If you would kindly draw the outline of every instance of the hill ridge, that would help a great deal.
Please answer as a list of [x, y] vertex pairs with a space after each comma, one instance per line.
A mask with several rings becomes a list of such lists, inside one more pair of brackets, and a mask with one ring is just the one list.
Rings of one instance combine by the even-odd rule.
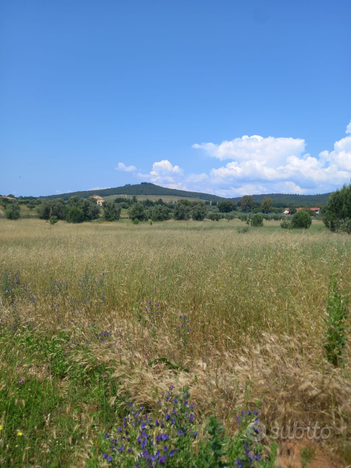
[[[168, 188], [146, 182], [138, 184], [128, 184], [119, 187], [94, 190], [79, 191], [39, 197], [40, 198], [48, 200], [61, 198], [66, 200], [73, 196], [78, 196], [86, 198], [92, 195], [99, 195], [103, 197], [117, 195], [139, 196], [137, 195], [149, 196], [173, 196], [183, 198], [195, 198], [207, 201], [214, 201], [218, 202], [226, 200], [231, 200], [237, 203], [242, 197], [238, 197], [226, 198], [211, 194]], [[331, 193], [319, 194], [312, 195], [272, 193], [273, 194], [259, 194], [253, 195], [255, 202], [261, 203], [264, 197], [266, 196], [271, 198], [275, 206], [279, 205], [289, 207], [289, 205], [314, 205], [318, 203], [326, 204]]]

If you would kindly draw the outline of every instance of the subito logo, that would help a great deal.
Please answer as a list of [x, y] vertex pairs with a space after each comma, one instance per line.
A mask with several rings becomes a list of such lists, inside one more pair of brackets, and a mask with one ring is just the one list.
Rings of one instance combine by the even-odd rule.
[[246, 430], [246, 434], [248, 438], [249, 439], [254, 442], [258, 442], [262, 440], [266, 435], [266, 429], [265, 425], [260, 422], [251, 422], [253, 423], [249, 424]]

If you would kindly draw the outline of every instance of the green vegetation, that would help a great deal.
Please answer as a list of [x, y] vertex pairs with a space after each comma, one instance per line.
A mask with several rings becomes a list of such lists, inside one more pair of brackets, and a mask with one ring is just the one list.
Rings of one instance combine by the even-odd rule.
[[253, 196], [250, 196], [246, 195], [242, 197], [240, 201], [240, 206], [243, 211], [247, 211], [250, 212], [254, 208], [255, 202]]
[[311, 226], [312, 222], [311, 216], [310, 213], [304, 210], [300, 210], [293, 215], [291, 219], [291, 228], [294, 229], [307, 229]]
[[[66, 219], [68, 223], [80, 223], [84, 222], [84, 213], [82, 209], [76, 206], [72, 206], [74, 207], [69, 208], [66, 215]], [[52, 218], [51, 216], [50, 219]]]
[[[82, 191], [57, 195], [53, 195], [48, 197], [41, 197], [41, 199], [50, 200], [60, 198], [67, 200], [73, 196], [77, 196], [85, 198], [95, 194], [103, 197], [124, 196], [124, 200], [128, 199], [127, 197], [135, 196], [140, 197], [157, 197], [161, 198], [172, 197], [205, 200], [215, 202], [229, 201], [228, 199], [221, 197], [209, 194], [185, 191], [161, 187], [151, 183], [142, 183], [113, 188], [94, 191]], [[320, 204], [325, 206], [331, 193], [326, 194], [309, 195], [279, 194], [254, 195], [254, 201], [260, 205], [266, 197], [271, 199], [274, 207], [281, 209], [293, 205], [297, 207], [314, 207]], [[240, 203], [242, 197], [235, 197], [230, 200], [235, 204]], [[19, 197], [25, 201], [32, 197]]]
[[118, 221], [120, 218], [122, 208], [120, 204], [118, 204], [111, 202], [104, 202], [103, 205], [104, 213], [104, 217], [106, 221], [110, 221], [110, 222], [114, 221]]
[[262, 227], [263, 225], [263, 219], [264, 219], [262, 215], [258, 213], [256, 214], [255, 214], [250, 218], [250, 222], [251, 226], [256, 227]]
[[266, 196], [265, 196], [261, 204], [261, 208], [262, 212], [266, 213], [270, 212], [273, 208], [273, 202], [271, 198]]
[[323, 220], [326, 226], [332, 231], [344, 231], [351, 235], [351, 183], [347, 188], [346, 184], [342, 189], [332, 193], [328, 201], [327, 205], [323, 208], [322, 212]]
[[12, 220], [18, 220], [20, 217], [20, 209], [19, 204], [11, 202], [13, 203], [8, 203], [5, 209], [5, 215], [7, 219]]
[[[129, 442], [138, 444], [138, 427], [154, 438], [166, 433], [169, 438], [159, 443], [170, 467], [189, 460], [188, 466], [235, 466], [236, 458], [249, 466], [274, 467], [275, 448], [267, 436], [258, 444], [247, 437], [248, 426], [258, 417], [268, 430], [277, 424], [283, 426], [303, 415], [306, 420], [337, 429], [328, 443], [349, 465], [351, 454], [351, 376], [349, 367], [340, 363], [350, 363], [350, 314], [342, 317], [342, 335], [346, 341], [338, 356], [339, 366], [328, 360], [329, 335], [337, 350], [342, 339], [329, 334], [340, 320], [329, 325], [324, 321], [325, 311], [346, 310], [346, 302], [331, 302], [330, 275], [337, 257], [338, 297], [346, 298], [351, 277], [351, 245], [348, 235], [331, 233], [321, 221], [315, 221], [309, 230], [280, 230], [279, 221], [269, 220], [259, 229], [251, 228], [238, 219], [196, 222], [191, 220], [133, 224], [127, 219], [114, 223], [85, 223], [80, 226], [59, 221], [54, 228], [40, 219], [22, 219], [20, 231], [12, 221], [0, 219], [0, 290], [0, 465], [18, 467], [35, 465], [64, 467], [135, 466], [135, 460], [129, 460]], [[116, 441], [125, 424], [130, 428], [130, 442]], [[133, 420], [131, 408], [147, 418], [148, 424], [142, 429], [143, 419]], [[164, 410], [176, 411], [175, 425], [165, 416]], [[178, 203], [191, 210], [207, 207]], [[145, 449], [153, 450], [147, 438]]]
[[206, 207], [203, 205], [200, 204], [193, 206], [191, 213], [192, 219], [195, 221], [202, 221], [205, 219], [207, 212]]
[[348, 316], [348, 311], [347, 306], [349, 301], [349, 297], [342, 294], [338, 286], [336, 276], [334, 275], [330, 283], [329, 288], [327, 311], [327, 316], [324, 320], [327, 327], [326, 339], [324, 346], [327, 356], [328, 361], [332, 363], [335, 366], [340, 366], [343, 362], [343, 356], [346, 343], [346, 338], [348, 331], [346, 324]]

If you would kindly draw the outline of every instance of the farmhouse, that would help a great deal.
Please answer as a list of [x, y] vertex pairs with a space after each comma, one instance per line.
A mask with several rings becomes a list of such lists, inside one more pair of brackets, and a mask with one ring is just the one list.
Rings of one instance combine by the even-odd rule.
[[92, 195], [94, 196], [89, 196], [89, 198], [93, 198], [96, 199], [98, 205], [101, 206], [102, 206], [103, 202], [104, 202], [104, 198], [98, 195]]
[[316, 207], [318, 208], [304, 208], [301, 207], [296, 209], [298, 211], [302, 210], [309, 211], [315, 212], [313, 213], [318, 214], [320, 213], [320, 208]]

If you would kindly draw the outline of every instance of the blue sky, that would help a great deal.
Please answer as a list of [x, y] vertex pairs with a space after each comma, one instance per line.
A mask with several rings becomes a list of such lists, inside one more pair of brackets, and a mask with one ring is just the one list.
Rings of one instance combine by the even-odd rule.
[[110, 187], [149, 181], [164, 186], [213, 193], [228, 197], [259, 193], [325, 193], [351, 181], [351, 0], [312, 1], [156, 0], [0, 1], [0, 194], [47, 195], [62, 192]]

